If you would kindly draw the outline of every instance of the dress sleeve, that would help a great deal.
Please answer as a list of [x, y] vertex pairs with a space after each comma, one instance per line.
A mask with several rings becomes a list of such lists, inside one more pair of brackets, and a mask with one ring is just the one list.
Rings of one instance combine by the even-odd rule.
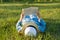
[[45, 26], [46, 26], [46, 23], [41, 17], [40, 21], [40, 25]]
[[38, 27], [41, 32], [44, 32], [46, 28], [46, 22], [41, 18], [39, 23], [41, 24], [38, 26]]
[[16, 25], [16, 28], [18, 32], [22, 29], [22, 22], [20, 21], [18, 21]]

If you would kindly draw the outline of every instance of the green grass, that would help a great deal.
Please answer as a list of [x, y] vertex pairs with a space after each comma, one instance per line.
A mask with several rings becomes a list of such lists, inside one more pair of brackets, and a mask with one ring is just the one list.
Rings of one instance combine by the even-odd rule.
[[[13, 6], [7, 5], [9, 6], [5, 5], [4, 7], [3, 3], [1, 6], [0, 4], [0, 40], [60, 40], [60, 5], [58, 4], [56, 5], [48, 4], [49, 5], [45, 4], [48, 6], [46, 6], [42, 4], [38, 5], [39, 4], [33, 5], [11, 5]], [[19, 35], [16, 29], [16, 24], [20, 16], [21, 10], [21, 9], [26, 7], [30, 7], [31, 6], [38, 6], [40, 10], [41, 17], [46, 21], [47, 25], [46, 31], [43, 33], [39, 33], [37, 37], [36, 38], [32, 37], [27, 37]], [[2, 7], [2, 5], [3, 5], [3, 6]]]

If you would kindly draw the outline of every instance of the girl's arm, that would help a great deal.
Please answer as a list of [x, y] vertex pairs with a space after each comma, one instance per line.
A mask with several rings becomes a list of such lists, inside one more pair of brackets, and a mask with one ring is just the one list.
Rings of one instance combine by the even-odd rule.
[[38, 18], [40, 25], [39, 23], [39, 27], [38, 27], [41, 32], [45, 32], [46, 27], [46, 23], [41, 17], [39, 11], [37, 13]]
[[40, 16], [39, 9], [37, 12], [38, 19], [42, 18]]
[[22, 12], [20, 16], [20, 18], [17, 23], [16, 26], [17, 31], [18, 29], [18, 33], [22, 28], [22, 20], [24, 16], [24, 13], [22, 9]]
[[21, 22], [24, 16], [24, 10], [22, 10], [22, 12], [20, 16], [20, 19], [19, 19]]

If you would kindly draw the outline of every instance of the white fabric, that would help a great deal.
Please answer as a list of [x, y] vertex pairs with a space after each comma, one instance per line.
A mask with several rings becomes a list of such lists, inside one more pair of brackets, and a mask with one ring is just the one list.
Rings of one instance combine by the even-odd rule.
[[41, 17], [38, 21], [40, 22]]
[[22, 31], [22, 27], [20, 26], [17, 27], [18, 33], [21, 29]]
[[25, 18], [27, 19], [23, 19], [22, 22], [23, 25], [29, 22], [30, 20], [30, 18]]

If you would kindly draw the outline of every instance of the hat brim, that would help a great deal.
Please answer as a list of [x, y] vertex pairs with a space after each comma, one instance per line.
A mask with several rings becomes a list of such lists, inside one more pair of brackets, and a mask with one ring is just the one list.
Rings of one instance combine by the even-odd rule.
[[36, 24], [33, 22], [29, 22], [25, 24], [22, 26], [22, 31], [23, 31], [30, 25], [34, 26], [38, 32], [38, 28], [37, 24]]

